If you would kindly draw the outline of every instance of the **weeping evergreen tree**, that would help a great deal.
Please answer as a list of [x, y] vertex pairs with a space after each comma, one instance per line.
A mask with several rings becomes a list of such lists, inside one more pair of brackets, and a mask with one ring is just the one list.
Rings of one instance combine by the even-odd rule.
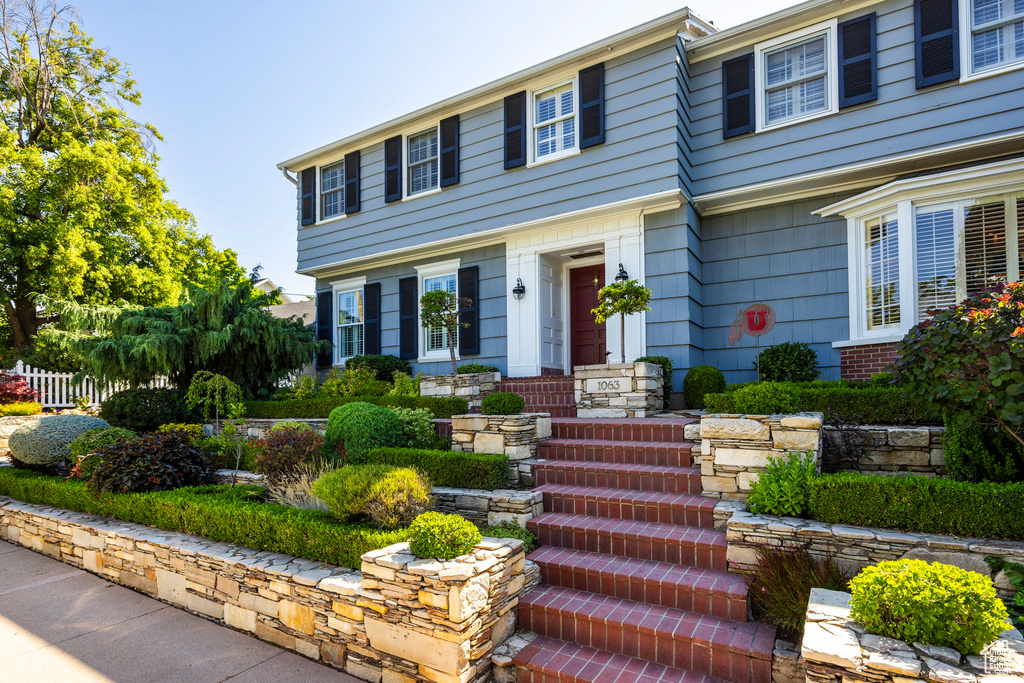
[[173, 306], [86, 307], [75, 303], [40, 297], [38, 304], [49, 313], [59, 317], [59, 325], [52, 332], [54, 342], [83, 361], [78, 377], [90, 376], [101, 382], [125, 383], [133, 387], [145, 384], [158, 377], [167, 377], [176, 388], [186, 391], [195, 373], [205, 370], [228, 378], [239, 386], [246, 397], [252, 399], [269, 398], [279, 380], [312, 361], [329, 342], [317, 341], [314, 329], [305, 327], [298, 318], [284, 319], [272, 317], [267, 308], [276, 298], [254, 288], [251, 280], [238, 285], [224, 282], [212, 291], [189, 284], [181, 302]]

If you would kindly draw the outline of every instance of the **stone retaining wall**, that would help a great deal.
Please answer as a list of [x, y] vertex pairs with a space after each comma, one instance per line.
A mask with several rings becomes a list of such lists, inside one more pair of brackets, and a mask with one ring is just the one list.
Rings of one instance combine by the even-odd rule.
[[514, 632], [519, 597], [536, 583], [539, 571], [525, 559], [519, 539], [486, 539], [470, 554], [447, 562], [419, 559], [409, 554], [406, 542], [363, 555], [362, 572], [129, 523], [0, 498], [0, 537], [209, 618], [370, 681], [389, 683], [428, 681], [439, 683], [485, 682], [491, 676], [491, 651]]
[[947, 475], [943, 446], [944, 428], [939, 426], [888, 426], [866, 425], [846, 428], [825, 425], [823, 435], [824, 446], [823, 461], [830, 471], [841, 471], [864, 472], [876, 474], [910, 473], [926, 476], [943, 476]]
[[518, 481], [518, 461], [537, 458], [539, 441], [550, 438], [552, 433], [550, 413], [523, 413], [514, 415], [460, 415], [452, 417], [452, 451], [508, 455], [510, 463], [510, 476], [513, 482]]
[[842, 566], [854, 571], [882, 561], [910, 558], [951, 564], [992, 577], [1001, 596], [1010, 598], [1016, 592], [1002, 572], [993, 574], [984, 560], [985, 556], [996, 556], [1015, 563], [1024, 563], [1024, 542], [1004, 541], [926, 534], [910, 533], [856, 526], [833, 524], [812, 520], [756, 514], [721, 503], [722, 511], [716, 510], [716, 523], [724, 515], [729, 514], [726, 524], [728, 571], [749, 574], [755, 570], [758, 548], [783, 545], [805, 545], [812, 554], [821, 557], [832, 554]]
[[471, 410], [480, 407], [483, 398], [496, 391], [497, 384], [501, 379], [500, 372], [481, 373], [429, 376], [423, 376], [420, 380], [420, 396], [453, 397], [461, 397], [467, 400]]
[[1002, 636], [984, 649], [980, 655], [963, 657], [956, 649], [902, 641], [872, 634], [850, 618], [850, 594], [816, 588], [811, 591], [802, 646], [807, 683], [911, 683], [927, 681], [934, 683], [1007, 683], [1024, 681], [1024, 637], [1008, 624]]
[[822, 421], [820, 413], [795, 415], [710, 415], [701, 418], [700, 427], [701, 446], [695, 458], [699, 457], [703, 495], [716, 498], [746, 500], [751, 485], [765, 469], [769, 458], [787, 457], [790, 452], [804, 453], [809, 451], [816, 460], [821, 450], [821, 431]]
[[[259, 439], [264, 438], [267, 432], [275, 425], [282, 422], [298, 422], [308, 424], [321, 435], [325, 433], [328, 420], [324, 418], [273, 418], [271, 419], [246, 419], [243, 429], [249, 439]], [[207, 421], [204, 425], [204, 432], [208, 437], [221, 432], [225, 420], [221, 420], [220, 430], [213, 421]]]
[[662, 406], [663, 370], [658, 364], [642, 363], [633, 363], [578, 366], [574, 369], [577, 416], [583, 418], [639, 418], [648, 417], [661, 411]]
[[5, 455], [9, 452], [8, 445], [8, 440], [12, 432], [22, 425], [42, 418], [48, 416], [41, 412], [40, 414], [25, 416], [12, 416], [0, 417], [0, 455]]

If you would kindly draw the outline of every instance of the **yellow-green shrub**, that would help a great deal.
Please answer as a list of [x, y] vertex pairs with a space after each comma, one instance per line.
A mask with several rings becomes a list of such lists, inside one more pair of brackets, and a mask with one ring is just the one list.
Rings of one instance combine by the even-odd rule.
[[482, 539], [482, 534], [474, 524], [457, 514], [443, 514], [435, 512], [428, 512], [417, 517], [409, 528], [411, 552], [420, 557], [427, 557], [445, 560], [469, 553]]
[[363, 511], [380, 529], [393, 529], [407, 525], [430, 506], [430, 484], [422, 474], [411, 468], [398, 468], [390, 471], [369, 486]]

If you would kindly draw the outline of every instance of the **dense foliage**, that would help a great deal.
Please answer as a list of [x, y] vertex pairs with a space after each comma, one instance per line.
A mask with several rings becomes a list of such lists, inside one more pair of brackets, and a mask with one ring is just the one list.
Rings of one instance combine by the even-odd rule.
[[700, 365], [690, 368], [683, 380], [683, 390], [686, 407], [693, 409], [704, 409], [706, 405], [705, 400], [705, 395], [719, 393], [726, 389], [726, 381], [722, 372], [713, 366]]
[[393, 355], [369, 354], [358, 356], [354, 356], [348, 359], [345, 364], [345, 370], [358, 369], [366, 369], [374, 371], [376, 380], [392, 383], [395, 372], [402, 372], [406, 374], [411, 374], [411, 367], [408, 362]]
[[0, 417], [13, 416], [23, 416], [39, 414], [43, 411], [43, 407], [41, 403], [35, 402], [20, 402], [22, 403], [0, 404]]
[[[797, 342], [785, 342], [770, 347], [760, 352], [759, 359], [760, 376], [763, 381], [789, 382], [802, 382], [815, 380], [819, 375], [817, 354], [808, 344]], [[755, 366], [759, 365], [756, 360]]]
[[93, 472], [101, 457], [97, 453], [101, 448], [137, 438], [137, 434], [132, 431], [114, 427], [98, 427], [83, 433], [70, 443], [68, 448], [70, 452], [69, 465], [72, 469], [72, 476], [87, 480], [91, 477]]
[[756, 384], [748, 385], [737, 391], [731, 393], [732, 400], [737, 412], [747, 414], [786, 414], [796, 412], [797, 408], [796, 398], [786, 383], [766, 381]]
[[426, 409], [414, 409], [398, 407], [393, 407], [389, 408], [396, 416], [401, 424], [402, 434], [402, 445], [408, 448], [421, 449], [430, 449], [438, 446], [441, 441], [434, 426], [432, 413]]
[[758, 514], [768, 514], [784, 516], [802, 516], [810, 510], [810, 500], [812, 483], [817, 476], [817, 461], [812, 453], [808, 452], [802, 456], [796, 453], [789, 453], [788, 458], [777, 457], [769, 458], [765, 472], [760, 473], [758, 480], [752, 483], [747, 503], [750, 510]]
[[953, 479], [968, 481], [1016, 482], [1024, 480], [1024, 446], [1004, 430], [995, 429], [981, 424], [965, 424], [949, 414], [944, 415], [945, 431], [943, 437], [943, 447], [947, 470]]
[[446, 560], [470, 553], [482, 539], [482, 534], [473, 523], [456, 514], [443, 514], [435, 512], [427, 512], [416, 518], [408, 530], [410, 537], [410, 551], [420, 557]]
[[962, 302], [936, 314], [915, 326], [897, 345], [898, 358], [894, 366], [898, 381], [909, 393], [937, 411], [945, 410], [963, 427], [975, 425], [1001, 430], [1024, 446], [1024, 282], [1017, 282], [974, 293]]
[[803, 631], [811, 589], [816, 588], [845, 592], [848, 588], [849, 577], [831, 555], [821, 560], [816, 558], [804, 546], [758, 546], [756, 568], [749, 581], [749, 590], [755, 613], [759, 618], [779, 628], [782, 636], [797, 642]]
[[522, 413], [525, 407], [525, 400], [521, 397], [514, 393], [506, 392], [495, 392], [485, 397], [481, 403], [481, 412], [485, 415], [514, 415]]
[[376, 448], [365, 453], [356, 462], [389, 465], [399, 467], [413, 467], [427, 475], [434, 486], [474, 489], [496, 490], [508, 485], [509, 466], [508, 457], [503, 454], [484, 454], [403, 448]]
[[600, 289], [598, 293], [598, 306], [591, 311], [594, 316], [595, 322], [602, 325], [616, 315], [620, 315], [620, 362], [625, 363], [625, 320], [626, 316], [651, 310], [649, 304], [652, 294], [650, 289], [642, 285], [636, 280], [629, 280], [625, 282], [613, 281]]
[[643, 362], [655, 364], [660, 366], [662, 370], [663, 378], [662, 399], [664, 408], [668, 410], [673, 388], [673, 365], [670, 359], [664, 356], [644, 356], [635, 359], [635, 362]]
[[873, 633], [913, 643], [920, 643], [953, 648], [964, 654], [976, 655], [1004, 631], [1008, 614], [989, 577], [950, 565], [913, 560], [898, 560], [879, 563], [868, 567], [850, 581], [851, 616]]
[[173, 389], [158, 389], [140, 388], [121, 391], [111, 395], [101, 403], [100, 415], [112, 425], [141, 433], [153, 432], [163, 424], [198, 422], [198, 415], [189, 409], [181, 393]]
[[245, 414], [252, 419], [284, 419], [291, 418], [320, 419], [327, 418], [334, 409], [340, 406], [358, 402], [390, 407], [424, 408], [430, 411], [435, 418], [449, 418], [453, 415], [467, 413], [469, 409], [466, 399], [459, 397], [427, 397], [396, 395], [378, 397], [350, 397], [327, 399], [270, 401], [253, 401], [245, 402]]
[[8, 448], [15, 459], [26, 464], [50, 467], [55, 466], [62, 466], [69, 461], [70, 455], [69, 445], [79, 436], [92, 429], [111, 426], [105, 421], [92, 416], [71, 414], [46, 417], [26, 423], [16, 428], [11, 434], [8, 440]]
[[186, 486], [195, 486], [212, 482], [212, 470], [205, 453], [184, 434], [177, 432], [166, 434], [150, 434], [104, 446], [97, 451], [101, 460], [93, 466], [89, 486], [99, 491], [123, 493], [170, 490]]
[[411, 377], [408, 373], [400, 372], [395, 372], [393, 378], [394, 383], [389, 392], [389, 396], [402, 397], [420, 397], [420, 392], [419, 387], [420, 383], [419, 379]]
[[300, 466], [312, 464], [323, 458], [323, 438], [305, 424], [300, 426], [286, 426], [276, 425], [261, 439], [254, 443], [256, 470], [269, 477], [287, 477], [293, 475]]
[[403, 445], [403, 425], [394, 412], [386, 408], [364, 402], [344, 404], [331, 411], [327, 424], [324, 445], [328, 452], [342, 459], [352, 459], [357, 461], [365, 451], [375, 448], [388, 447], [398, 447]]
[[326, 505], [334, 516], [343, 521], [361, 515], [367, 515], [380, 528], [392, 528], [409, 523], [415, 516], [423, 512], [430, 503], [430, 484], [422, 475], [412, 468], [397, 468], [384, 465], [350, 465], [326, 472], [312, 485], [312, 494]]
[[476, 363], [472, 363], [458, 366], [457, 371], [458, 374], [495, 373], [500, 371], [496, 366]]
[[163, 529], [205, 536], [211, 539], [357, 569], [361, 566], [361, 555], [369, 551], [406, 540], [409, 534], [404, 530], [382, 531], [365, 524], [338, 524], [329, 513], [301, 509], [262, 502], [263, 490], [257, 487], [239, 486], [214, 486], [176, 489], [171, 491], [130, 494], [94, 493], [82, 483], [11, 468], [0, 468], [0, 494], [20, 500], [139, 523]]
[[203, 418], [208, 421], [212, 416], [219, 421], [220, 417], [226, 415], [230, 404], [242, 402], [242, 396], [240, 387], [226, 377], [205, 370], [201, 370], [193, 375], [185, 399], [186, 403], [190, 409], [194, 410], [201, 405]]
[[497, 538], [510, 538], [524, 541], [523, 551], [528, 555], [539, 547], [539, 540], [533, 532], [525, 528], [514, 522], [509, 521], [500, 524], [487, 526], [480, 531], [484, 537]]
[[1006, 484], [974, 483], [922, 477], [886, 477], [849, 473], [820, 476], [813, 481], [811, 491], [811, 517], [825, 522], [893, 529], [912, 532], [1017, 540], [1024, 540], [1024, 483]]
[[39, 392], [31, 387], [28, 383], [22, 376], [7, 370], [0, 370], [0, 406], [14, 404], [14, 403], [37, 402], [41, 400], [41, 396]]

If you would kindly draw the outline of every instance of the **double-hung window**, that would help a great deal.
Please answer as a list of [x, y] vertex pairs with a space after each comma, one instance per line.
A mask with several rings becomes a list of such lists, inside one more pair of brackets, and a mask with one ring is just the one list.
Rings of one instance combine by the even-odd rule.
[[546, 90], [533, 92], [532, 99], [531, 116], [532, 126], [531, 141], [534, 161], [543, 161], [562, 157], [578, 151], [577, 130], [577, 108], [575, 79]]
[[321, 220], [327, 219], [343, 215], [345, 203], [344, 198], [344, 185], [345, 181], [344, 161], [320, 168], [320, 194]]
[[[457, 294], [457, 272], [452, 272], [439, 275], [423, 277], [422, 282], [423, 293], [442, 290]], [[446, 330], [441, 327], [434, 327], [425, 330], [425, 341], [424, 348], [427, 354], [443, 352], [447, 353], [449, 349], [449, 342]]]
[[964, 0], [969, 28], [967, 51], [970, 57], [970, 74], [976, 74], [1016, 65], [1024, 65], [1024, 0]]
[[408, 171], [407, 176], [408, 196], [414, 195], [438, 189], [438, 176], [439, 142], [438, 130], [436, 127], [407, 138], [407, 147]]
[[893, 213], [864, 221], [864, 259], [865, 321], [868, 332], [899, 327], [901, 316], [900, 308], [898, 222], [897, 216]]
[[838, 111], [838, 90], [835, 22], [830, 22], [756, 46], [755, 79], [757, 90], [757, 129], [766, 129], [824, 115]]
[[346, 359], [363, 354], [364, 345], [363, 340], [364, 305], [363, 298], [363, 290], [359, 288], [336, 292], [337, 302], [337, 310], [336, 363], [340, 364]]

